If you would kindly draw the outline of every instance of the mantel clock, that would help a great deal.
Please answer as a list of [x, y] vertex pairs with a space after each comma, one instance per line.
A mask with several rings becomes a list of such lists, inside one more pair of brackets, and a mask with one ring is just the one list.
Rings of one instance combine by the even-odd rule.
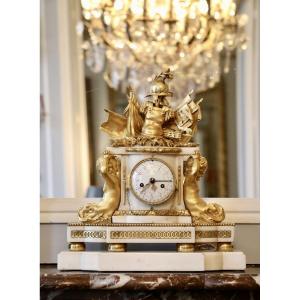
[[[206, 203], [199, 195], [199, 181], [207, 169], [207, 161], [201, 154], [199, 146], [191, 141], [197, 129], [197, 123], [201, 118], [201, 100], [194, 101], [190, 92], [178, 107], [173, 107], [169, 99], [173, 97], [167, 82], [172, 79], [172, 73], [168, 70], [154, 77], [148, 94], [143, 102], [138, 101], [133, 90], [129, 87], [127, 92], [128, 104], [122, 115], [106, 109], [109, 119], [99, 127], [111, 137], [112, 143], [97, 161], [97, 169], [105, 179], [103, 200], [97, 203], [88, 203], [78, 211], [79, 222], [68, 224], [68, 233], [69, 251], [61, 252], [58, 257], [58, 267], [62, 270], [74, 269], [108, 271], [146, 271], [150, 270], [175, 271], [231, 269], [245, 269], [245, 255], [241, 252], [233, 250], [234, 224], [223, 223], [225, 216], [224, 210], [218, 203]], [[174, 252], [157, 252], [127, 251], [127, 244], [138, 244], [165, 243], [177, 245]], [[86, 251], [85, 247], [86, 243], [107, 243], [107, 251]]]

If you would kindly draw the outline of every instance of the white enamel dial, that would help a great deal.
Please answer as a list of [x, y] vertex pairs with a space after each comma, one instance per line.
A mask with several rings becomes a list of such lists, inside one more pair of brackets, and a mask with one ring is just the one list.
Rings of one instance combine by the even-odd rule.
[[146, 159], [140, 162], [132, 169], [130, 181], [132, 191], [136, 197], [142, 201], [152, 205], [160, 204], [168, 200], [173, 194], [175, 190], [175, 178], [173, 173], [166, 163], [158, 159], [153, 158], [149, 159]]

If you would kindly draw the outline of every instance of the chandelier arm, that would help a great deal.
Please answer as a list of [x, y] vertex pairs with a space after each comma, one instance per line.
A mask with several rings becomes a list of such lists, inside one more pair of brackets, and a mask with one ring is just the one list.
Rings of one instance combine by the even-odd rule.
[[132, 38], [129, 28], [130, 27], [129, 24], [128, 20], [126, 19], [125, 23], [126, 25], [126, 32], [128, 40], [131, 42], [133, 41]]
[[207, 20], [206, 25], [207, 26], [202, 26], [203, 21], [200, 21], [200, 23], [196, 31], [196, 32], [200, 32], [200, 29], [204, 28], [205, 32], [206, 33], [204, 33], [202, 38], [196, 38], [196, 36], [194, 33], [193, 37], [189, 40], [188, 45], [190, 46], [194, 45], [192, 44], [197, 41], [199, 44], [199, 42], [201, 43], [206, 40], [209, 34], [210, 29], [209, 31], [210, 26], [208, 26], [209, 20], [205, 19]]
[[[198, 55], [202, 52], [210, 50], [213, 47], [211, 46], [215, 44], [218, 39], [217, 29], [216, 31], [215, 27], [211, 27], [209, 26], [207, 32], [208, 30], [207, 36], [206, 34], [205, 39], [202, 40], [201, 44], [195, 46], [192, 54], [193, 56]], [[195, 41], [192, 42], [195, 43]]]
[[136, 54], [132, 48], [133, 42], [131, 42], [128, 40], [129, 41], [125, 40], [124, 41], [125, 45], [127, 46], [130, 52], [137, 62], [142, 63], [144, 62], [136, 55]]
[[144, 33], [146, 38], [148, 39], [149, 37], [148, 25], [146, 21], [148, 12], [147, 7], [147, 2], [149, 1], [145, 0], [144, 0], [143, 11], [143, 19]]
[[106, 12], [106, 6], [107, 6], [105, 3], [102, 9], [102, 11], [103, 11], [101, 15], [100, 20], [105, 32], [108, 32], [108, 27], [104, 20], [104, 15]]
[[[107, 38], [105, 34], [108, 33], [107, 26], [104, 21], [104, 17], [105, 7], [107, 5], [104, 5], [102, 9], [104, 11], [99, 19], [100, 23], [102, 26], [102, 28], [99, 26], [98, 25], [99, 31], [98, 37], [96, 34], [94, 34], [92, 27], [93, 27], [91, 23], [89, 22], [85, 22], [85, 25], [88, 29], [89, 34], [91, 38], [91, 40], [93, 40], [93, 36], [97, 41], [99, 44], [99, 40], [105, 44], [105, 45], [114, 50], [116, 50], [116, 48], [110, 43], [109, 38]], [[104, 33], [102, 33], [103, 31], [104, 28]]]
[[[110, 48], [115, 51], [117, 50], [115, 46], [110, 42], [110, 38], [105, 35], [108, 34], [108, 29], [107, 31], [108, 26], [105, 23], [103, 17], [104, 14], [102, 14], [101, 19], [101, 23], [105, 32], [103, 33], [102, 34], [101, 29], [99, 34], [100, 36], [100, 37], [104, 43], [104, 44]], [[128, 43], [126, 39], [125, 38], [125, 43], [128, 47], [130, 51], [130, 52], [136, 60], [136, 61], [141, 62], [142, 62], [136, 55], [132, 49], [131, 48], [131, 44], [132, 38], [129, 31], [130, 30], [126, 31], [128, 38]], [[113, 29], [112, 30], [110, 33], [111, 34], [117, 39], [119, 39], [119, 38], [115, 33]], [[126, 21], [126, 26], [129, 25], [128, 21]]]
[[140, 21], [143, 23], [143, 30], [144, 28], [143, 32], [145, 35], [145, 36], [149, 42], [159, 42], [149, 31], [148, 21], [149, 22], [153, 22], [153, 20], [145, 18], [137, 20]]
[[[134, 46], [134, 42], [133, 40], [128, 38], [128, 41], [126, 38], [124, 41], [130, 52], [137, 62], [142, 63], [140, 64], [147, 63], [145, 64], [149, 63], [148, 64], [150, 63], [146, 61], [144, 61], [137, 55], [133, 49], [134, 48], [133, 44]], [[129, 28], [128, 29], [128, 34], [131, 36]], [[129, 27], [129, 24], [127, 20], [126, 22], [128, 25]]]
[[[171, 37], [171, 35], [173, 27], [173, 1], [171, 0], [169, 2], [169, 13], [168, 18], [170, 19], [166, 22], [168, 25], [168, 29], [169, 35], [167, 36]], [[169, 40], [170, 40], [170, 38], [166, 38]]]
[[109, 40], [105, 35], [104, 33], [99, 33], [99, 36], [96, 36], [93, 31], [92, 27], [90, 23], [86, 23], [85, 25], [87, 26], [88, 32], [91, 38], [92, 41], [93, 39], [97, 40], [98, 45], [100, 43], [99, 41], [103, 42], [104, 44], [114, 50], [116, 50], [116, 48], [111, 44]]
[[[110, 7], [106, 4], [104, 4], [103, 9], [102, 7], [103, 12], [100, 18], [101, 23], [103, 28], [105, 32], [105, 36], [104, 34], [100, 34], [105, 42], [107, 46], [108, 46], [114, 50], [117, 50], [115, 46], [108, 40], [110, 40], [107, 36], [106, 38], [106, 34], [112, 34], [116, 39], [120, 39], [119, 38], [115, 33], [113, 28], [112, 27], [107, 25], [104, 20], [104, 15], [107, 11], [107, 9], [105, 8]], [[110, 27], [111, 29], [111, 31], [109, 33], [108, 28]], [[101, 30], [100, 31], [101, 33]]]
[[[192, 56], [195, 56], [200, 55], [201, 51], [202, 52], [208, 51], [211, 47], [212, 41], [210, 39], [206, 39], [204, 43], [201, 45], [199, 45], [197, 49], [192, 54]], [[191, 67], [192, 67], [194, 63], [193, 59], [190, 63], [185, 66], [186, 68]], [[208, 36], [213, 37], [214, 40], [216, 36], [215, 32], [214, 32]]]
[[[126, 33], [128, 40], [128, 42], [125, 38], [124, 41], [133, 57], [134, 57], [136, 61], [142, 63], [142, 62], [140, 59], [132, 49], [132, 44], [133, 42], [131, 34], [129, 28], [129, 22], [127, 18], [125, 22], [126, 26]], [[102, 39], [104, 40], [105, 44], [111, 48], [116, 51], [117, 50], [116, 47], [114, 47], [107, 37], [102, 34]], [[101, 22], [106, 33], [108, 33], [108, 29], [107, 31], [108, 26], [105, 24], [104, 19], [105, 5], [103, 8], [103, 13], [101, 17]], [[117, 39], [121, 39], [115, 33], [114, 29], [111, 27], [112, 31], [111, 29], [110, 35], [111, 34]]]
[[[187, 13], [185, 16], [184, 26], [184, 30], [183, 30], [186, 35], [188, 33], [189, 21], [188, 21], [189, 19]], [[186, 10], [190, 10], [191, 4], [191, 3], [188, 4], [188, 9]]]

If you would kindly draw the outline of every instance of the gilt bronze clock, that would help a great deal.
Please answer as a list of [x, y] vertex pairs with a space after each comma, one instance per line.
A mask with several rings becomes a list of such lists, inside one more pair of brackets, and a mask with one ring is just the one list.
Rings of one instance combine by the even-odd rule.
[[[168, 70], [154, 77], [148, 94], [143, 101], [138, 101], [132, 89], [128, 88], [128, 104], [123, 115], [108, 110], [108, 120], [100, 126], [112, 138], [112, 144], [97, 161], [97, 169], [105, 179], [103, 199], [97, 203], [90, 203], [79, 209], [79, 222], [68, 225], [68, 239], [70, 250], [59, 255], [58, 267], [63, 270], [75, 269], [107, 271], [178, 270], [184, 271], [192, 270], [245, 269], [245, 255], [241, 252], [234, 252], [232, 244], [234, 237], [234, 224], [223, 223], [225, 216], [224, 209], [218, 204], [205, 202], [199, 195], [199, 181], [207, 169], [207, 162], [200, 152], [199, 146], [190, 141], [197, 130], [197, 123], [201, 118], [201, 100], [195, 102], [189, 93], [178, 107], [171, 106], [172, 93], [169, 89], [167, 81], [172, 79], [172, 73]], [[126, 251], [128, 244], [154, 244], [152, 243], [177, 245], [175, 252], [146, 252], [148, 253]], [[85, 251], [86, 243], [107, 243], [107, 251]], [[112, 260], [110, 265], [106, 260]], [[195, 265], [194, 260], [199, 261]]]

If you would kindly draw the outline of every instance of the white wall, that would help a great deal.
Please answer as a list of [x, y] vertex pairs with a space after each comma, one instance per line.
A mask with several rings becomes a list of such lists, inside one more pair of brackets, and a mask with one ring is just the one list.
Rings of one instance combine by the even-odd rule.
[[236, 76], [237, 80], [236, 89], [236, 102], [237, 134], [237, 160], [238, 170], [237, 174], [238, 186], [238, 197], [254, 197], [259, 198], [259, 111], [259, 0], [245, 0], [240, 2], [241, 8], [241, 13], [246, 13], [249, 18], [247, 27], [247, 35], [249, 38], [248, 47], [246, 51], [237, 52], [237, 69]]
[[[108, 89], [107, 85], [102, 76], [102, 74], [94, 74], [94, 76], [91, 76], [94, 89], [92, 92], [93, 112], [93, 120], [97, 120], [96, 121], [93, 126], [97, 127], [96, 130], [93, 130], [94, 145], [95, 149], [94, 150], [96, 155], [100, 156], [99, 155], [105, 151], [106, 147], [110, 145], [110, 139], [108, 135], [104, 132], [99, 129], [100, 125], [107, 120], [108, 114], [103, 110], [109, 108], [109, 100]], [[97, 162], [93, 162], [94, 164]]]
[[80, 16], [80, 1], [58, 0], [41, 0], [41, 92], [45, 103], [46, 115], [41, 127], [41, 195], [49, 197], [67, 197], [84, 196], [89, 183], [89, 163], [86, 107], [83, 62], [80, 58], [80, 40], [75, 31], [75, 26]]

